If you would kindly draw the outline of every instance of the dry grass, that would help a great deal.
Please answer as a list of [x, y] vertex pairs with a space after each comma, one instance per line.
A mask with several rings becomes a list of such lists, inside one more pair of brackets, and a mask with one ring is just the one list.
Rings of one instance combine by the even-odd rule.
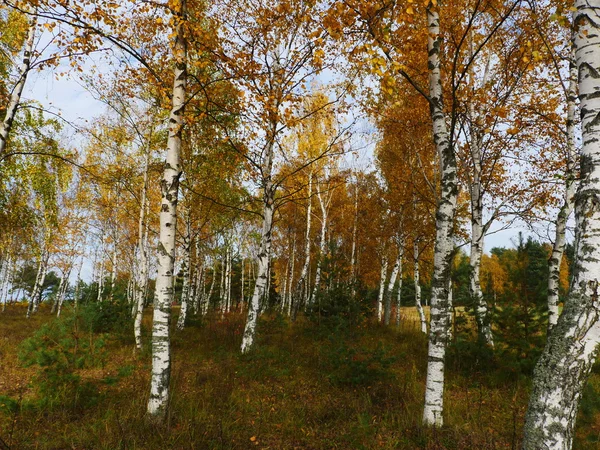
[[[35, 368], [21, 368], [17, 355], [19, 343], [34, 332], [43, 322], [52, 320], [45, 310], [27, 322], [22, 306], [12, 306], [0, 318], [0, 395], [21, 400], [16, 414], [0, 414], [0, 437], [16, 449], [407, 449], [505, 449], [518, 448], [528, 391], [527, 379], [506, 381], [499, 372], [471, 369], [466, 361], [455, 358], [448, 364], [445, 427], [435, 430], [424, 429], [420, 425], [426, 363], [426, 339], [419, 331], [418, 316], [414, 308], [403, 308], [402, 329], [387, 328], [367, 322], [356, 328], [319, 327], [302, 317], [294, 325], [276, 317], [265, 317], [260, 325], [260, 338], [255, 352], [247, 356], [238, 354], [244, 318], [234, 314], [223, 320], [217, 317], [195, 323], [179, 334], [174, 332], [171, 412], [165, 425], [157, 428], [147, 424], [144, 417], [149, 385], [150, 356], [148, 350], [134, 356], [130, 341], [124, 338], [109, 340], [107, 348], [109, 355], [106, 365], [86, 372], [85, 376], [98, 382], [99, 398], [93, 405], [75, 411], [64, 408], [44, 409], [36, 405], [35, 386], [29, 385], [36, 372]], [[353, 382], [339, 378], [340, 360], [352, 370], [362, 370], [361, 361], [376, 353], [378, 348], [384, 348], [384, 355], [397, 358], [387, 367], [381, 367], [372, 380]], [[579, 448], [597, 448], [595, 443], [588, 443], [587, 438], [599, 429], [599, 416], [594, 414], [579, 431]], [[125, 366], [132, 367], [131, 373], [112, 386], [99, 382], [108, 376], [114, 376]], [[144, 322], [147, 330], [151, 317], [148, 313]], [[368, 363], [378, 369], [378, 359]], [[596, 374], [593, 382], [598, 383], [600, 379]]]

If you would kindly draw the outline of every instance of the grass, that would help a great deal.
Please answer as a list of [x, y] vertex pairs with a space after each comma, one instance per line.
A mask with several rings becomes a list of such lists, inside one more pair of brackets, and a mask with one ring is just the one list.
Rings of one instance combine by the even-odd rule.
[[[23, 367], [17, 355], [20, 343], [46, 322], [54, 320], [45, 309], [27, 321], [24, 306], [14, 305], [0, 316], [0, 437], [13, 449], [431, 449], [518, 449], [529, 387], [528, 377], [505, 377], [501, 361], [489, 367], [479, 361], [477, 352], [463, 354], [459, 348], [450, 352], [447, 371], [445, 426], [431, 431], [420, 426], [426, 366], [426, 339], [419, 331], [418, 316], [412, 307], [404, 309], [401, 329], [365, 322], [353, 328], [335, 320], [317, 324], [301, 316], [294, 325], [277, 315], [262, 317], [256, 349], [249, 355], [239, 355], [243, 318], [237, 314], [194, 321], [184, 332], [173, 332], [172, 398], [169, 416], [163, 427], [150, 426], [144, 418], [149, 388], [150, 356], [146, 335], [146, 350], [134, 355], [131, 337], [121, 334], [106, 339], [107, 360], [96, 367], [81, 369], [81, 377], [93, 385], [95, 401], [75, 409], [66, 405], [42, 406], [33, 380], [40, 367]], [[594, 374], [585, 394], [578, 424], [577, 449], [597, 449], [600, 432], [600, 375]], [[145, 317], [145, 330], [149, 330], [150, 314]]]

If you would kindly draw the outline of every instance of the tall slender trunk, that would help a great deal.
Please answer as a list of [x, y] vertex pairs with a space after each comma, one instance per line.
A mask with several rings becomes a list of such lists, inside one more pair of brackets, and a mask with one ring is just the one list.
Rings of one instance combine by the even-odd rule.
[[433, 135], [440, 162], [440, 197], [438, 201], [436, 215], [436, 238], [434, 250], [434, 268], [431, 285], [430, 322], [427, 371], [423, 423], [427, 426], [441, 426], [443, 422], [444, 373], [448, 328], [448, 287], [447, 280], [450, 271], [453, 246], [453, 226], [458, 194], [456, 158], [448, 129], [444, 112], [442, 83], [440, 65], [440, 54], [442, 39], [440, 34], [438, 6], [430, 1], [427, 6], [429, 94], [430, 113], [432, 118]]
[[577, 240], [570, 293], [565, 302], [564, 309], [552, 331], [535, 369], [531, 394], [524, 427], [523, 450], [549, 449], [564, 450], [572, 448], [577, 412], [582, 393], [597, 357], [600, 338], [600, 311], [598, 307], [598, 295], [600, 263], [600, 125], [598, 118], [600, 111], [600, 25], [597, 19], [597, 12], [600, 8], [600, 0], [575, 0], [574, 25], [574, 39], [578, 71], [580, 107], [582, 124], [581, 181], [575, 197], [575, 214], [577, 233]]
[[70, 266], [61, 281], [61, 285], [58, 291], [57, 308], [57, 317], [60, 317], [62, 310], [62, 308], [66, 294], [66, 292], [69, 286], [69, 279], [71, 271], [71, 267]]
[[76, 285], [74, 295], [74, 309], [77, 310], [79, 301], [80, 289], [81, 278], [81, 274], [83, 263], [83, 258], [82, 258], [79, 264], [76, 281]]
[[35, 17], [29, 25], [23, 54], [23, 58], [18, 70], [18, 79], [16, 84], [13, 89], [3, 122], [0, 126], [0, 155], [4, 155], [6, 151], [6, 146], [19, 105], [28, 74], [31, 69], [31, 60], [35, 39], [36, 20]]
[[290, 262], [288, 258], [282, 278], [283, 280], [283, 284], [282, 291], [280, 295], [281, 301], [281, 310], [282, 314], [284, 312], [286, 308], [287, 288], [289, 269]]
[[102, 301], [102, 296], [104, 288], [104, 278], [105, 262], [104, 253], [105, 244], [104, 235], [102, 235], [101, 240], [101, 244], [99, 253], [100, 263], [100, 267], [98, 273], [98, 290], [97, 301], [100, 302]]
[[315, 282], [309, 303], [309, 307], [314, 302], [319, 291], [320, 287], [321, 276], [323, 259], [325, 254], [326, 248], [327, 214], [327, 206], [322, 195], [321, 190], [317, 190], [317, 194], [320, 206], [322, 216], [321, 219], [321, 227], [319, 251], [317, 258], [317, 264], [315, 276]]
[[32, 313], [36, 313], [42, 300], [42, 295], [43, 295], [45, 279], [47, 274], [49, 256], [47, 251], [43, 262], [42, 270], [39, 281], [36, 285], [35, 290], [35, 294], [32, 299], [33, 304], [33, 308]]
[[33, 311], [33, 307], [35, 302], [35, 298], [37, 297], [37, 291], [39, 287], [39, 283], [43, 269], [43, 260], [44, 256], [43, 251], [41, 256], [40, 254], [40, 259], [38, 265], [38, 269], [35, 280], [34, 285], [30, 293], [28, 306], [27, 310], [26, 317], [29, 318]]
[[[401, 317], [401, 306], [402, 286], [403, 282], [402, 271], [402, 267], [399, 269], [398, 288], [396, 306], [396, 327], [400, 327]], [[401, 260], [401, 264], [402, 266], [402, 258]]]
[[227, 251], [227, 261], [226, 284], [226, 311], [228, 314], [231, 310], [231, 306], [232, 301], [231, 296], [231, 290], [232, 272], [233, 274], [232, 265], [232, 251], [231, 246], [228, 246]]
[[157, 293], [153, 316], [152, 349], [152, 370], [150, 395], [148, 405], [148, 414], [151, 419], [161, 422], [165, 419], [169, 402], [169, 385], [171, 368], [170, 335], [171, 305], [174, 293], [174, 274], [176, 237], [177, 205], [179, 182], [181, 171], [180, 157], [184, 120], [183, 115], [185, 106], [187, 49], [184, 26], [186, 10], [186, 0], [173, 1], [175, 36], [173, 54], [175, 61], [173, 90], [166, 158], [161, 184], [160, 228], [158, 250], [158, 271], [156, 283]]
[[575, 194], [576, 186], [575, 178], [576, 174], [575, 164], [577, 151], [576, 147], [575, 128], [577, 92], [577, 67], [574, 54], [570, 59], [569, 82], [567, 97], [567, 117], [566, 122], [567, 156], [565, 175], [565, 185], [564, 200], [557, 217], [555, 224], [555, 237], [551, 256], [548, 262], [549, 275], [548, 280], [548, 333], [556, 325], [559, 314], [558, 306], [559, 300], [560, 268], [565, 248], [567, 221], [573, 209], [573, 198]]
[[223, 311], [224, 313], [224, 301], [225, 277], [226, 267], [225, 269], [226, 261], [226, 255], [221, 262], [220, 267], [220, 273], [219, 296], [219, 307], [222, 313]]
[[378, 322], [382, 322], [383, 318], [383, 302], [385, 290], [385, 284], [387, 277], [388, 264], [388, 260], [387, 256], [383, 256], [381, 264], [380, 279], [380, 283], [377, 302], [377, 314]]
[[189, 211], [188, 211], [186, 227], [186, 232], [184, 237], [183, 252], [183, 266], [182, 270], [183, 276], [182, 292], [181, 297], [181, 308], [177, 323], [177, 330], [184, 330], [187, 313], [189, 297], [189, 292], [191, 273], [191, 244], [190, 240], [191, 236], [191, 224], [189, 218]]
[[350, 271], [352, 291], [351, 295], [354, 298], [356, 294], [356, 254], [357, 236], [358, 214], [358, 179], [356, 179], [355, 189], [354, 208], [354, 216], [352, 233], [351, 256]]
[[482, 182], [481, 178], [482, 164], [481, 147], [480, 149], [481, 139], [477, 132], [473, 132], [470, 144], [471, 146], [471, 154], [473, 161], [473, 167], [472, 180], [470, 188], [471, 194], [471, 235], [470, 258], [470, 267], [469, 288], [471, 297], [475, 304], [475, 313], [478, 329], [478, 335], [480, 340], [491, 347], [495, 346], [492, 333], [488, 307], [481, 288], [480, 277], [481, 260], [483, 252], [484, 237], [485, 233], [483, 221]]
[[241, 258], [241, 288], [240, 303], [239, 307], [240, 311], [243, 310], [245, 301], [245, 261], [243, 255]]
[[[299, 310], [300, 304], [305, 298], [308, 289], [304, 289], [310, 267], [310, 249], [311, 243], [310, 239], [311, 223], [312, 213], [311, 215], [312, 201], [312, 169], [309, 173], [308, 184], [307, 213], [305, 239], [305, 257], [293, 298], [294, 305], [293, 306], [293, 313]], [[303, 289], [305, 291], [303, 296]]]
[[426, 317], [422, 305], [422, 298], [420, 280], [420, 265], [419, 261], [420, 253], [419, 248], [418, 239], [414, 239], [413, 246], [413, 277], [415, 293], [415, 304], [419, 317], [421, 327], [421, 331], [425, 334], [427, 334], [427, 324]]
[[62, 290], [65, 279], [64, 275], [63, 273], [63, 277], [61, 277], [58, 288], [57, 289], [51, 309], [50, 313], [53, 314], [56, 312], [59, 300], [60, 294]]
[[256, 327], [259, 311], [261, 299], [266, 295], [267, 280], [271, 242], [272, 224], [274, 209], [274, 197], [275, 191], [269, 179], [265, 188], [263, 214], [263, 225], [260, 248], [257, 256], [258, 264], [257, 276], [253, 293], [252, 298], [248, 306], [248, 314], [243, 337], [241, 349], [242, 353], [246, 353], [253, 347], [256, 331]]
[[111, 255], [111, 268], [110, 283], [110, 287], [109, 302], [113, 302], [114, 294], [115, 283], [117, 272], [117, 249], [116, 232], [115, 234], [113, 244], [113, 249]]
[[404, 249], [403, 246], [403, 241], [399, 238], [398, 245], [398, 254], [389, 279], [388, 286], [385, 296], [384, 325], [389, 325], [390, 321], [392, 307], [391, 303], [393, 291], [399, 273], [401, 273], [402, 267], [402, 261]]
[[203, 314], [205, 314], [208, 312], [208, 308], [210, 304], [215, 285], [216, 279], [216, 260], [213, 265], [212, 276], [211, 284], [203, 305]]
[[[263, 177], [263, 223], [260, 246], [257, 257], [258, 269], [253, 295], [248, 307], [248, 313], [241, 348], [241, 353], [246, 353], [252, 348], [255, 338], [257, 321], [260, 310], [260, 303], [264, 296], [268, 294], [268, 275], [270, 263], [272, 236], [272, 229], [274, 210], [274, 204], [277, 185], [273, 185], [272, 176], [275, 140], [277, 133], [277, 121], [273, 117], [271, 120], [267, 144], [265, 150], [264, 159], [261, 164]], [[277, 86], [279, 80], [275, 79], [273, 84]], [[277, 108], [277, 103], [273, 108], [272, 115]], [[273, 71], [277, 76], [277, 70]]]
[[294, 280], [295, 259], [296, 247], [296, 237], [294, 234], [293, 247], [292, 245], [291, 265], [289, 275], [288, 287], [289, 286], [286, 303], [287, 309], [286, 307], [286, 312], [289, 318], [291, 314], [292, 302], [292, 288]]

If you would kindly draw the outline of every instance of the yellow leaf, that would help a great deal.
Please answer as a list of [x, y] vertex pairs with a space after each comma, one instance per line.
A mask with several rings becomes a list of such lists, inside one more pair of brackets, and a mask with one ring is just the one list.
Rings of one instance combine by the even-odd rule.
[[257, 438], [255, 437], [257, 436], [252, 436], [251, 438], [250, 436], [250, 441], [255, 442]]
[[413, 10], [412, 6], [410, 6], [406, 9], [406, 13], [412, 15], [414, 14], [414, 8]]

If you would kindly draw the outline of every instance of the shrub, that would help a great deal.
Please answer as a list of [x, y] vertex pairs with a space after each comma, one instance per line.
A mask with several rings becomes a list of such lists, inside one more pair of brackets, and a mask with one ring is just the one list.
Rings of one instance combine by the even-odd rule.
[[62, 319], [58, 319], [44, 325], [31, 337], [25, 340], [21, 345], [18, 357], [24, 366], [39, 366], [40, 370], [34, 378], [34, 384], [38, 391], [40, 406], [52, 408], [59, 406], [74, 408], [87, 405], [95, 401], [97, 390], [88, 382], [83, 384], [80, 373], [81, 370], [104, 365], [106, 355], [104, 347], [105, 343], [102, 337], [98, 337], [81, 326], [82, 318], [76, 314]]

